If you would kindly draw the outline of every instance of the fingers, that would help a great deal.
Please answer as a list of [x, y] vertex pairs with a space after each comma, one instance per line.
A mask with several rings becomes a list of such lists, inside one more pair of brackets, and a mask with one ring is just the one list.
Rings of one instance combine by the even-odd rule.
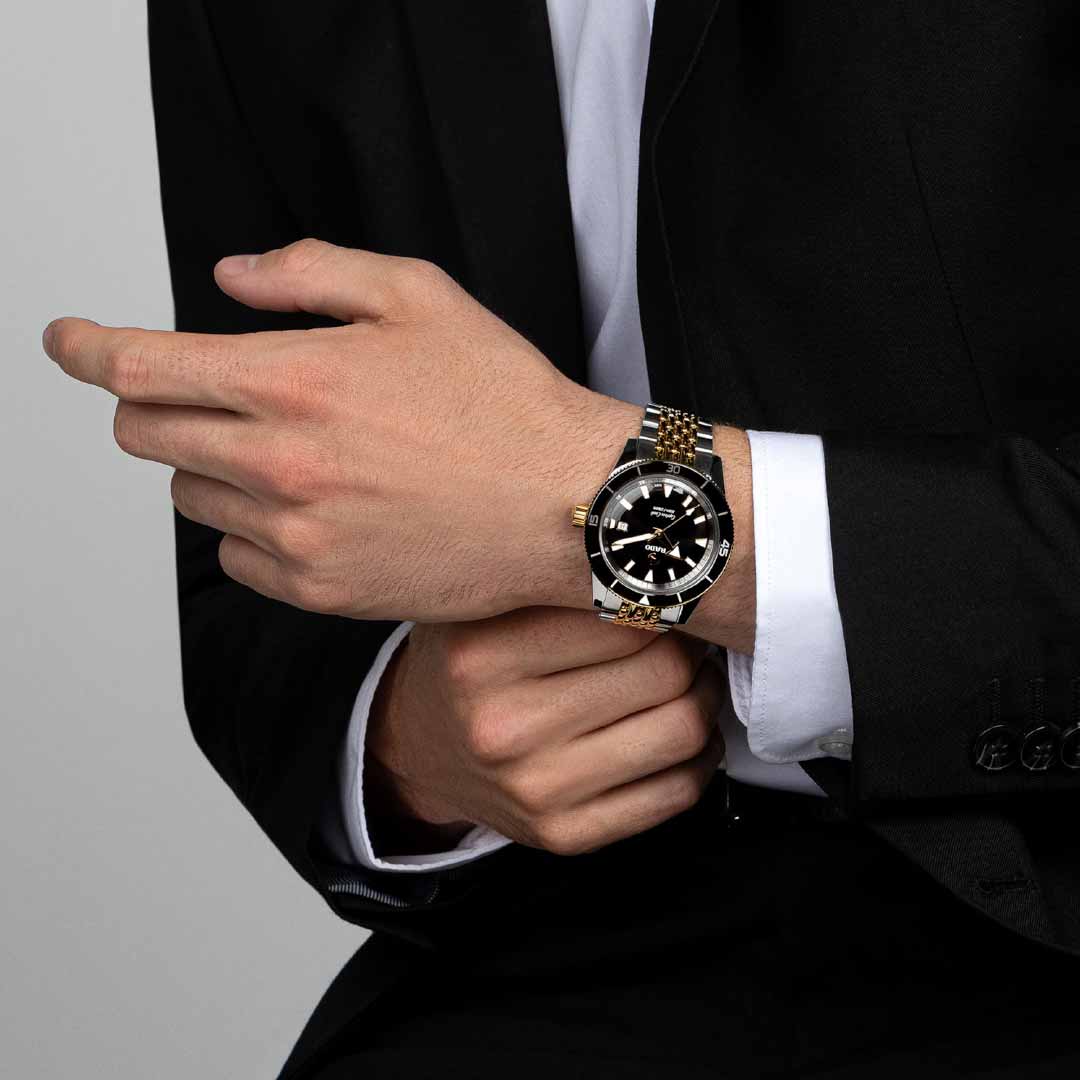
[[580, 802], [612, 789], [686, 762], [702, 754], [717, 735], [717, 717], [727, 696], [726, 679], [714, 664], [703, 664], [689, 690], [678, 698], [633, 714], [572, 741], [559, 758], [559, 783], [561, 797], [573, 802]]
[[703, 751], [690, 760], [605, 792], [570, 810], [540, 818], [532, 830], [532, 844], [557, 854], [570, 855], [584, 854], [644, 832], [693, 807], [699, 800], [713, 778], [724, 756], [724, 742], [718, 731]]
[[122, 327], [107, 327], [86, 319], [67, 317], [51, 322], [42, 338], [45, 351], [67, 374], [83, 382], [100, 387], [127, 401], [182, 405], [196, 405], [253, 413], [260, 398], [261, 365], [257, 354], [260, 349], [269, 350], [281, 342], [281, 335], [267, 334], [235, 335], [190, 334]]
[[327, 586], [291, 572], [285, 562], [246, 539], [230, 533], [221, 540], [218, 554], [220, 566], [228, 576], [261, 594], [305, 610], [320, 613], [336, 613], [330, 599], [331, 591]]
[[250, 492], [263, 485], [262, 472], [267, 470], [266, 454], [261, 450], [247, 419], [225, 410], [136, 403], [121, 400], [117, 406], [114, 419], [114, 437], [119, 447], [131, 456], [158, 462], [232, 484]]
[[594, 612], [554, 607], [530, 607], [473, 622], [458, 624], [451, 645], [460, 655], [456, 658], [485, 676], [490, 685], [507, 684], [523, 678], [537, 677], [600, 663], [636, 653], [657, 640], [656, 635], [629, 628], [612, 626], [598, 619]]
[[220, 288], [234, 298], [253, 308], [280, 311], [302, 311], [326, 315], [346, 322], [385, 317], [405, 293], [422, 291], [424, 274], [434, 278], [439, 272], [420, 261], [342, 247], [312, 239], [303, 239], [285, 247], [260, 254], [231, 256], [220, 261], [214, 268], [215, 279]]
[[531, 701], [539, 737], [538, 744], [565, 742], [601, 728], [626, 716], [672, 701], [686, 693], [692, 684], [709, 647], [707, 642], [671, 633], [659, 637], [640, 631], [627, 631], [649, 637], [647, 647], [630, 655], [581, 668], [555, 673], [544, 677], [534, 686], [524, 685], [522, 692]]
[[190, 520], [242, 538], [269, 552], [276, 554], [269, 535], [270, 530], [265, 509], [257, 500], [245, 492], [227, 483], [178, 469], [174, 472], [171, 483], [171, 495], [173, 503], [182, 515]]

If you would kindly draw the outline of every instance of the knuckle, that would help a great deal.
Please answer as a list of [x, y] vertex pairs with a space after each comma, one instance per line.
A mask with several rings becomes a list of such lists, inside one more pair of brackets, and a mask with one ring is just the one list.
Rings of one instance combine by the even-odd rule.
[[284, 499], [294, 502], [302, 502], [310, 498], [320, 489], [322, 478], [320, 465], [312, 455], [296, 447], [288, 447], [270, 457], [265, 466], [265, 481], [272, 491]]
[[685, 695], [669, 704], [667, 711], [669, 723], [673, 729], [669, 736], [669, 743], [678, 754], [680, 760], [694, 757], [703, 751], [708, 744], [713, 728], [712, 718], [693, 697]]
[[307, 353], [292, 356], [279, 367], [270, 386], [270, 392], [279, 409], [288, 415], [301, 416], [323, 413], [328, 405], [335, 400], [339, 389], [339, 383], [335, 369], [319, 355]]
[[192, 509], [191, 496], [191, 488], [187, 474], [179, 470], [174, 470], [170, 483], [170, 495], [172, 503], [182, 511]]
[[397, 264], [394, 279], [397, 292], [405, 294], [413, 300], [433, 301], [444, 295], [449, 291], [451, 280], [448, 274], [436, 264], [428, 260], [417, 258], [408, 257], [400, 259]]
[[278, 255], [279, 268], [288, 273], [303, 274], [328, 254], [333, 247], [326, 242], [313, 237], [305, 237], [287, 245], [279, 250]]
[[553, 854], [564, 856], [574, 856], [584, 854], [594, 849], [596, 845], [590, 843], [588, 837], [582, 830], [571, 825], [564, 816], [551, 815], [533, 823], [531, 829], [536, 846]]
[[480, 684], [489, 666], [488, 660], [475, 637], [467, 632], [450, 633], [445, 641], [443, 660], [448, 683], [459, 690], [468, 690]]
[[682, 769], [673, 775], [665, 789], [665, 807], [670, 817], [691, 809], [699, 800], [705, 787], [705, 778], [701, 770]]
[[528, 818], [540, 818], [554, 808], [557, 792], [545, 778], [532, 772], [523, 771], [504, 782], [504, 791], [519, 812]]
[[122, 338], [109, 348], [104, 357], [103, 372], [105, 385], [108, 390], [121, 398], [138, 399], [147, 387], [149, 368], [147, 347], [139, 341], [129, 338]]
[[306, 563], [313, 561], [319, 555], [321, 547], [318, 524], [299, 514], [286, 512], [275, 514], [270, 526], [271, 539], [280, 554], [295, 562]]
[[137, 454], [142, 444], [142, 436], [143, 426], [141, 412], [137, 407], [126, 401], [120, 400], [117, 404], [114, 414], [113, 427], [114, 440], [120, 449], [129, 454]]
[[230, 534], [224, 534], [218, 544], [218, 561], [224, 573], [231, 578], [241, 583], [246, 583], [247, 579], [244, 562], [242, 556], [243, 548], [237, 537]]
[[308, 574], [298, 576], [292, 581], [291, 590], [293, 605], [315, 613], [333, 615], [343, 614], [346, 608], [346, 598], [339, 583], [317, 575]]
[[694, 678], [696, 666], [690, 652], [679, 639], [670, 639], [670, 635], [656, 644], [657, 654], [654, 659], [657, 666], [656, 673], [658, 684], [673, 695], [682, 694], [688, 689]]
[[464, 737], [467, 749], [474, 759], [483, 764], [496, 765], [504, 763], [515, 757], [520, 747], [519, 735], [511, 718], [503, 709], [490, 706], [473, 707], [466, 720]]

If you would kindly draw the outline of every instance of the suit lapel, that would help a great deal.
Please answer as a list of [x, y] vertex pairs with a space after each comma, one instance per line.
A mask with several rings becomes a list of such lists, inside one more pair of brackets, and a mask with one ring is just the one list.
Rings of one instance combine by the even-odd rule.
[[531, 340], [568, 376], [584, 382], [585, 363], [580, 304], [557, 86], [545, 4], [539, 0], [406, 0], [405, 7], [435, 142], [460, 235], [468, 280], [462, 282], [478, 299]]

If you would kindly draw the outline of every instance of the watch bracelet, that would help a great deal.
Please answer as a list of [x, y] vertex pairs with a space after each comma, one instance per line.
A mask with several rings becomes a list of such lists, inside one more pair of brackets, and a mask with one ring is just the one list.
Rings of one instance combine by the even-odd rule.
[[637, 441], [638, 456], [688, 465], [708, 473], [713, 455], [713, 424], [691, 413], [671, 407], [651, 403], [646, 407]]

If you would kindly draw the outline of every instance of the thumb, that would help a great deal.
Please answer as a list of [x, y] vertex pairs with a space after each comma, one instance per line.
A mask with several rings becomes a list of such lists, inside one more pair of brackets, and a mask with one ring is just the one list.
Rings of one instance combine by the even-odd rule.
[[394, 277], [401, 272], [399, 265], [407, 260], [363, 250], [342, 247], [318, 240], [308, 238], [258, 255], [232, 255], [218, 261], [214, 268], [215, 281], [226, 294], [254, 309], [288, 312], [302, 311], [329, 316], [345, 323], [383, 316], [389, 306]]

